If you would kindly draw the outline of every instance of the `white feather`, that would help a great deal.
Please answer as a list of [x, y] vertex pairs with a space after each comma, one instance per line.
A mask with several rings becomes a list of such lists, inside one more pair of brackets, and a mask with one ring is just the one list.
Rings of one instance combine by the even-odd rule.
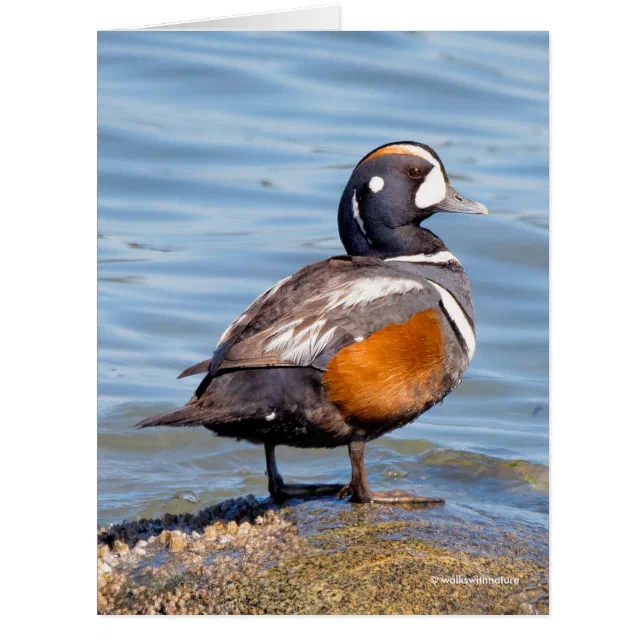
[[[265, 353], [277, 352], [282, 360], [301, 365], [311, 364], [332, 341], [337, 327], [332, 327], [321, 333], [329, 321], [325, 317], [321, 317], [300, 329], [303, 319], [293, 320], [279, 327], [271, 333], [263, 351]], [[411, 290], [423, 290], [423, 284], [412, 279], [400, 278], [373, 277], [359, 279], [340, 286], [330, 293], [325, 293], [312, 300], [324, 302], [320, 314], [339, 308], [347, 309], [360, 304], [364, 304], [390, 295], [404, 293]], [[354, 339], [358, 341], [364, 340], [361, 336]]]
[[[248, 308], [250, 308], [257, 303], [266, 298], [270, 298], [282, 286], [293, 277], [291, 276], [287, 276], [279, 281], [275, 284], [267, 289], [254, 300]], [[218, 342], [217, 346], [219, 346], [233, 335], [236, 327], [244, 321], [248, 317], [246, 313], [244, 313], [234, 320], [223, 332]]]
[[462, 336], [466, 344], [470, 361], [475, 352], [476, 342], [474, 331], [458, 303], [452, 295], [443, 287], [439, 284], [431, 280], [426, 280], [436, 288], [440, 296], [447, 314], [458, 329]]
[[325, 312], [341, 307], [346, 309], [351, 307], [395, 294], [401, 294], [409, 291], [422, 289], [423, 285], [414, 280], [403, 278], [378, 277], [362, 278], [344, 285], [323, 296], [328, 300], [323, 310]]
[[225, 329], [220, 338], [218, 342], [217, 346], [219, 346], [233, 335], [233, 332], [237, 325], [241, 324], [247, 316], [246, 314], [242, 314], [236, 319]]
[[274, 285], [268, 289], [261, 295], [256, 299], [254, 303], [260, 299], [264, 297], [270, 297], [277, 292], [278, 289], [291, 279], [292, 276], [288, 276], [278, 281], [278, 282]]
[[279, 352], [283, 349], [288, 346], [292, 339], [295, 327], [303, 321], [301, 318], [284, 324], [269, 335], [273, 338], [265, 347], [263, 353], [268, 353], [274, 351]]
[[336, 330], [335, 327], [331, 328], [322, 336], [318, 338], [320, 327], [313, 329], [318, 323], [316, 323], [304, 331], [309, 332], [309, 338], [302, 337], [299, 343], [293, 342], [293, 346], [289, 348], [281, 354], [283, 358], [296, 364], [310, 364], [323, 350], [327, 346]]
[[297, 325], [302, 323], [302, 318], [289, 323], [270, 335], [274, 338], [264, 347], [264, 354], [273, 351], [278, 352], [283, 360], [302, 365], [309, 364], [320, 354], [330, 341], [335, 331], [335, 327], [328, 330], [320, 337], [320, 332], [328, 321], [324, 318], [320, 318], [312, 324], [300, 329], [296, 329]]
[[454, 261], [460, 265], [459, 261], [450, 251], [440, 251], [431, 255], [424, 255], [422, 254], [410, 256], [399, 256], [385, 259], [385, 261], [398, 261], [405, 262], [428, 263], [438, 264], [441, 263], [446, 263], [450, 261]]

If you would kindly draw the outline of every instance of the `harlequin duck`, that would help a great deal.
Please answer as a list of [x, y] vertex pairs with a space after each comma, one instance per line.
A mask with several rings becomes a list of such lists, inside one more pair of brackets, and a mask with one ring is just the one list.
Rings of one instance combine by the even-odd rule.
[[[275, 499], [332, 494], [358, 502], [405, 502], [442, 503], [445, 499], [418, 497], [402, 491], [377, 493], [369, 489], [363, 457], [365, 443], [408, 423], [440, 401], [458, 385], [474, 353], [476, 341], [470, 286], [463, 267], [438, 237], [419, 224], [436, 212], [487, 214], [486, 207], [461, 195], [451, 186], [442, 162], [431, 147], [413, 141], [385, 144], [366, 155], [354, 168], [340, 201], [338, 215], [339, 235], [348, 254], [310, 264], [266, 290], [224, 331], [212, 358], [185, 370], [179, 377], [207, 373], [187, 405], [140, 422], [137, 427], [202, 425], [216, 434], [265, 445], [269, 492]], [[349, 485], [286, 485], [278, 471], [274, 452], [277, 445], [313, 448], [348, 447], [352, 470]]]

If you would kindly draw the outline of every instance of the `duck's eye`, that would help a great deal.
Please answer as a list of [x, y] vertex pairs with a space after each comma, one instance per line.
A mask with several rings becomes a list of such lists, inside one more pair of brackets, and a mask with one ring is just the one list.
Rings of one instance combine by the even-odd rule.
[[413, 167], [409, 169], [408, 168], [407, 174], [413, 179], [417, 179], [421, 178], [422, 174], [421, 169], [417, 167]]

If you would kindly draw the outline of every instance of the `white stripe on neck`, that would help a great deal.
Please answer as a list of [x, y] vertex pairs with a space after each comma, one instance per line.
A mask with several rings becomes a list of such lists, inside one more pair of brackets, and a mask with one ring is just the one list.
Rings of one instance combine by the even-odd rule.
[[446, 263], [450, 261], [453, 261], [460, 265], [460, 263], [456, 257], [449, 251], [440, 251], [431, 255], [424, 255], [422, 254], [410, 256], [399, 256], [385, 259], [385, 261], [401, 261], [405, 262], [428, 263], [438, 264], [439, 263]]
[[354, 190], [352, 199], [352, 203], [353, 217], [357, 222], [360, 228], [368, 243], [372, 243], [367, 234], [364, 223], [360, 213], [359, 205], [357, 199], [357, 191]]
[[471, 360], [474, 354], [476, 345], [476, 339], [473, 329], [455, 298], [443, 287], [439, 284], [429, 279], [427, 281], [433, 285], [437, 290], [440, 296], [447, 314], [458, 329], [466, 344], [469, 359]]

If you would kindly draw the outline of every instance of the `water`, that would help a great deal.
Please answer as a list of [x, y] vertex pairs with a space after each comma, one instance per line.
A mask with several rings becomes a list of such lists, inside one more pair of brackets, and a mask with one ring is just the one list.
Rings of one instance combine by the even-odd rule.
[[[198, 383], [198, 378], [175, 380], [181, 369], [209, 357], [223, 329], [264, 289], [308, 263], [343, 252], [336, 229], [337, 203], [354, 164], [369, 150], [388, 141], [412, 139], [427, 143], [438, 151], [457, 190], [489, 207], [489, 217], [439, 214], [426, 223], [464, 264], [472, 285], [477, 324], [477, 352], [460, 388], [415, 423], [368, 445], [366, 460], [372, 488], [406, 487], [421, 494], [444, 495], [463, 512], [543, 524], [547, 521], [548, 403], [548, 42], [545, 33], [300, 33], [106, 32], [99, 35], [99, 304], [98, 523], [170, 511], [193, 511], [218, 499], [267, 491], [262, 447], [216, 438], [203, 428], [130, 429], [141, 418], [185, 403]], [[308, 482], [348, 481], [349, 463], [345, 450], [301, 450], [278, 448], [278, 460], [285, 479]]]

